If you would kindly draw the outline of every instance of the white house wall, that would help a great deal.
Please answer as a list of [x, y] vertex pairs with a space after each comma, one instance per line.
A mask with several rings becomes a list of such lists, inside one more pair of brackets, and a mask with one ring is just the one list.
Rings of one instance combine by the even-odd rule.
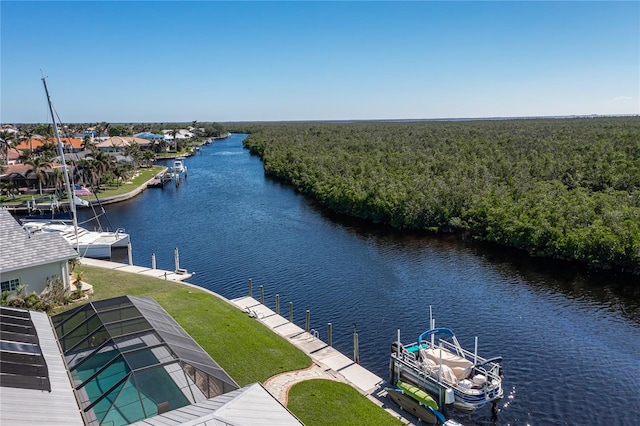
[[25, 295], [33, 292], [40, 294], [46, 286], [47, 278], [58, 275], [62, 280], [65, 290], [70, 287], [68, 264], [67, 262], [58, 262], [49, 264], [30, 267], [27, 269], [16, 270], [2, 273], [1, 280], [6, 281], [15, 279], [19, 279], [20, 284], [26, 284]]

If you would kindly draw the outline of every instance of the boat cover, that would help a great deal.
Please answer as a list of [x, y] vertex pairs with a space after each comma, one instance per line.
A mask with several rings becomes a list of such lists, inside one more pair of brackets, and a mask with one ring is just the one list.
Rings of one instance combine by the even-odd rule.
[[465, 358], [440, 348], [434, 349], [423, 349], [420, 350], [420, 354], [426, 367], [433, 371], [437, 374], [441, 362], [442, 364], [441, 373], [443, 380], [456, 384], [461, 380], [466, 379], [470, 374], [473, 369], [474, 364]]

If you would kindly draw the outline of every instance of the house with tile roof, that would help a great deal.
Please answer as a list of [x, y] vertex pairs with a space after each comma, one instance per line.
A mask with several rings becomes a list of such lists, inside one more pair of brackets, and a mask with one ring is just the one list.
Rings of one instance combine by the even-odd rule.
[[149, 140], [138, 137], [124, 136], [115, 136], [107, 139], [103, 141], [96, 143], [96, 147], [102, 151], [109, 152], [117, 152], [124, 151], [128, 147], [135, 143], [142, 149], [146, 149], [150, 147], [153, 143]]
[[[28, 150], [38, 151], [45, 144], [55, 145], [57, 144], [56, 140], [49, 138], [45, 138], [38, 136], [39, 137], [34, 137], [29, 140], [20, 141], [15, 147], [16, 149], [21, 151]], [[61, 137], [61, 141], [63, 145], [65, 152], [76, 152], [82, 149], [84, 145], [83, 139], [81, 138]]]
[[26, 232], [11, 214], [6, 209], [0, 209], [0, 286], [2, 291], [10, 291], [22, 284], [26, 285], [26, 293], [34, 292], [38, 294], [46, 287], [47, 279], [56, 276], [61, 277], [65, 290], [70, 286], [68, 261], [77, 258], [78, 254], [61, 235], [54, 233], [44, 233], [30, 234]]

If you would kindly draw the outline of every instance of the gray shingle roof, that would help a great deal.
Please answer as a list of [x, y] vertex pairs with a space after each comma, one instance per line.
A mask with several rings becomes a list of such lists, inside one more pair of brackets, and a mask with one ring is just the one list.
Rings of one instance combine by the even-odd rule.
[[0, 273], [12, 271], [28, 267], [69, 260], [78, 256], [76, 252], [63, 237], [55, 233], [40, 233], [29, 235], [6, 209], [0, 209]]

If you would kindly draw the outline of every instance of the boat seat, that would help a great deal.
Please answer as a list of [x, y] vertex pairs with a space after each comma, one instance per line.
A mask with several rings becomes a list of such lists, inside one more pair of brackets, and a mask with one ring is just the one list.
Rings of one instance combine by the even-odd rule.
[[442, 361], [442, 369], [441, 373], [443, 378], [452, 383], [456, 384], [460, 381], [468, 378], [472, 371], [474, 364], [465, 358], [443, 349], [424, 349], [425, 348], [419, 350], [424, 364], [428, 364], [427, 367], [432, 371], [436, 371], [436, 375]]

